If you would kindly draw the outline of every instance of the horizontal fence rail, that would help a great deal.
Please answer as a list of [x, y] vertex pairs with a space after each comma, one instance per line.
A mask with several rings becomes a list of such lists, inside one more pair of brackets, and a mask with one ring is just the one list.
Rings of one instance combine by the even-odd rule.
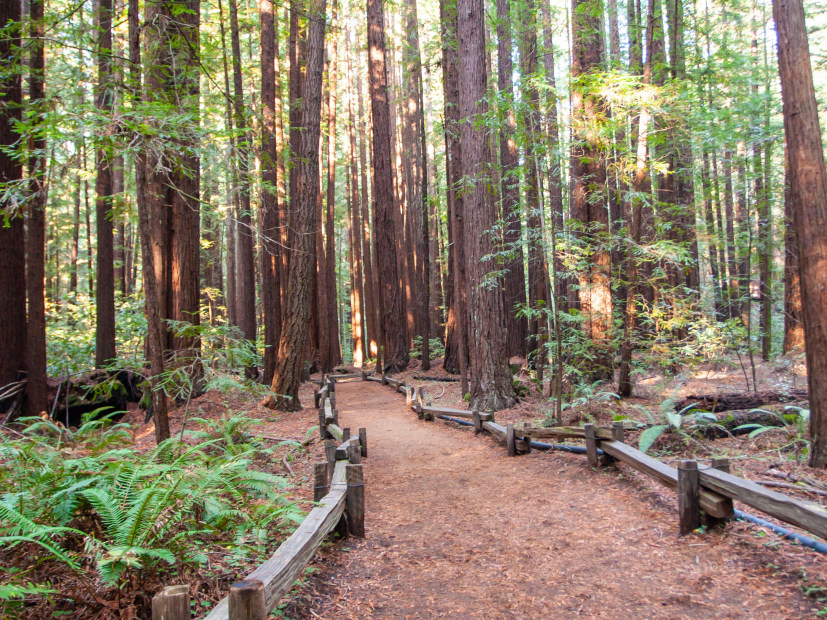
[[[405, 394], [408, 408], [418, 414], [420, 418], [431, 421], [438, 417], [474, 427], [476, 434], [485, 431], [506, 445], [509, 456], [530, 452], [532, 447], [544, 449], [553, 448], [570, 449], [570, 446], [555, 446], [539, 443], [536, 439], [581, 439], [585, 441], [585, 449], [574, 447], [572, 451], [585, 452], [590, 466], [597, 467], [602, 463], [622, 462], [666, 487], [677, 491], [679, 506], [679, 531], [684, 534], [694, 530], [704, 522], [711, 524], [735, 518], [737, 512], [733, 508], [733, 500], [743, 503], [775, 518], [827, 539], [827, 510], [817, 504], [785, 495], [729, 473], [728, 459], [713, 459], [710, 467], [699, 467], [695, 460], [682, 461], [679, 467], [673, 467], [623, 442], [623, 422], [617, 422], [611, 427], [601, 427], [586, 423], [583, 427], [560, 427], [542, 428], [527, 426], [502, 425], [495, 422], [493, 414], [476, 411], [434, 406], [428, 400], [424, 387], [417, 387], [384, 375], [377, 377], [364, 376], [366, 380], [381, 383]], [[817, 542], [809, 547], [823, 552], [825, 545]]]
[[[319, 411], [319, 431], [325, 446], [326, 462], [316, 463], [314, 470], [314, 499], [317, 504], [290, 537], [282, 543], [270, 558], [253, 571], [242, 581], [232, 585], [228, 596], [221, 601], [205, 616], [203, 620], [264, 620], [290, 590], [313, 558], [325, 538], [334, 531], [344, 536], [365, 537], [364, 482], [361, 459], [367, 456], [366, 430], [362, 427], [356, 436], [350, 437], [350, 428], [340, 428], [338, 424], [338, 412], [335, 408], [335, 380], [326, 376], [314, 397]], [[167, 586], [152, 599], [153, 620], [182, 620], [191, 618], [189, 594], [186, 586]], [[347, 375], [340, 375], [336, 378], [365, 378], [362, 373]]]

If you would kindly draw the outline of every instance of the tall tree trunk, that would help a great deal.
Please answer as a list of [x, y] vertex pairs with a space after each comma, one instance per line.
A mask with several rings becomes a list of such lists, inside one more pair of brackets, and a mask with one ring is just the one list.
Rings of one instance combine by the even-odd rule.
[[785, 147], [784, 218], [785, 228], [784, 295], [784, 337], [783, 350], [785, 354], [797, 348], [803, 350], [805, 346], [804, 328], [802, 318], [802, 306], [800, 273], [797, 238], [791, 210], [792, 202], [790, 181], [789, 156]]
[[449, 273], [451, 297], [446, 324], [446, 352], [443, 365], [447, 372], [460, 374], [462, 394], [469, 394], [468, 383], [469, 348], [468, 331], [467, 294], [465, 271], [466, 265], [463, 226], [464, 205], [460, 185], [462, 177], [462, 163], [460, 134], [459, 89], [459, 61], [457, 41], [457, 25], [458, 21], [456, 0], [441, 0], [440, 6], [442, 45], [445, 129], [449, 246]]
[[541, 193], [538, 171], [538, 153], [542, 141], [539, 129], [540, 101], [535, 79], [538, 68], [538, 62], [536, 10], [533, 0], [528, 0], [523, 9], [520, 22], [522, 30], [521, 45], [522, 72], [524, 83], [524, 124], [526, 135], [525, 169], [526, 183], [526, 209], [528, 221], [528, 261], [529, 305], [535, 313], [529, 321], [529, 352], [534, 354], [538, 380], [542, 389], [543, 371], [547, 357], [546, 344], [548, 337], [549, 312], [551, 299], [549, 273], [546, 259], [544, 210], [540, 200]]
[[402, 56], [404, 84], [406, 98], [404, 118], [406, 127], [405, 161], [408, 169], [407, 190], [407, 217], [410, 223], [409, 229], [412, 235], [411, 243], [414, 259], [411, 271], [414, 277], [410, 284], [414, 311], [415, 334], [421, 338], [421, 370], [430, 370], [430, 330], [431, 324], [429, 312], [430, 280], [428, 197], [427, 161], [421, 55], [418, 32], [419, 24], [415, 0], [406, 0], [404, 7], [405, 39]]
[[[114, 244], [112, 210], [113, 182], [111, 161], [104, 144], [96, 147], [96, 233], [97, 243], [96, 270], [97, 277], [96, 294], [96, 345], [95, 362], [97, 367], [102, 367], [116, 358], [115, 331], [114, 280]], [[114, 96], [113, 87], [112, 43], [112, 0], [99, 0], [97, 16], [97, 43], [98, 79], [95, 106], [98, 114], [105, 117], [112, 114]]]
[[517, 144], [515, 139], [516, 123], [512, 76], [513, 72], [510, 6], [509, 0], [497, 0], [497, 76], [500, 99], [504, 108], [499, 133], [500, 164], [502, 176], [502, 196], [501, 217], [505, 221], [504, 241], [509, 257], [504, 265], [505, 273], [504, 279], [506, 307], [506, 324], [509, 356], [515, 355], [524, 357], [528, 354], [527, 343], [527, 324], [524, 316], [518, 316], [516, 306], [526, 304], [525, 278]]
[[[633, 387], [631, 376], [632, 370], [632, 355], [635, 348], [635, 333], [637, 318], [637, 298], [641, 273], [641, 266], [632, 246], [626, 253], [626, 275], [628, 282], [626, 293], [623, 340], [621, 345], [618, 387], [618, 392], [621, 397], [627, 398], [631, 396]], [[644, 206], [642, 197], [650, 188], [648, 161], [649, 126], [652, 114], [644, 105], [640, 110], [637, 119], [638, 127], [633, 133], [636, 139], [636, 151], [635, 170], [632, 182], [632, 193], [629, 232], [632, 244], [639, 245], [643, 239], [644, 217]], [[646, 61], [643, 67], [643, 87], [651, 84], [653, 73], [653, 65], [657, 58], [655, 53], [657, 46], [661, 44], [656, 39], [656, 29], [653, 27], [657, 18], [657, 0], [649, 0], [648, 9], [648, 26], [646, 32]], [[642, 61], [638, 48], [637, 55], [630, 62], [630, 69], [635, 70]]]
[[359, 127], [359, 159], [361, 190], [362, 241], [363, 251], [366, 323], [368, 338], [369, 357], [378, 358], [381, 333], [377, 274], [374, 268], [375, 263], [372, 257], [372, 250], [375, 238], [371, 233], [371, 221], [369, 193], [369, 175], [370, 167], [367, 162], [366, 147], [368, 133], [365, 127], [365, 116], [361, 71], [356, 82], [357, 88]]
[[603, 46], [600, 34], [600, 14], [594, 0], [573, 0], [572, 9], [573, 54], [571, 72], [575, 86], [572, 90], [572, 144], [570, 165], [572, 186], [571, 203], [572, 216], [588, 227], [595, 240], [585, 243], [590, 262], [580, 277], [579, 299], [581, 312], [585, 320], [584, 328], [594, 350], [587, 373], [591, 380], [608, 379], [612, 377], [612, 355], [610, 347], [612, 304], [610, 284], [611, 254], [600, 242], [600, 233], [608, 230], [608, 215], [603, 194], [606, 181], [605, 156], [597, 135], [589, 129], [605, 111], [606, 104], [590, 80], [590, 74], [600, 67]]
[[[238, 167], [237, 177], [239, 201], [239, 208], [237, 228], [237, 277], [236, 281], [237, 295], [235, 300], [237, 324], [248, 341], [254, 344], [256, 339], [255, 271], [253, 241], [255, 233], [251, 213], [249, 167], [252, 148], [252, 136], [248, 131], [244, 99], [240, 52], [240, 41], [236, 0], [229, 0], [229, 5], [233, 74], [233, 101], [235, 125], [238, 133], [237, 154], [236, 160]], [[244, 370], [248, 377], [254, 378], [258, 371], [253, 365]]]
[[272, 0], [258, 0], [261, 29], [261, 56], [262, 142], [261, 146], [262, 180], [261, 212], [262, 230], [261, 257], [263, 312], [264, 318], [264, 365], [263, 382], [268, 385], [274, 376], [281, 326], [281, 233], [278, 161], [279, 157], [277, 139], [278, 117], [280, 110], [276, 102], [280, 98], [278, 94], [278, 77], [275, 72], [276, 54], [276, 24]]
[[[8, 197], [0, 200], [0, 213], [9, 223], [0, 227], [0, 301], [4, 310], [0, 313], [0, 387], [19, 379], [25, 367], [26, 335], [26, 280], [24, 219], [20, 213], [20, 206]], [[17, 125], [22, 117], [21, 63], [18, 56], [21, 38], [21, 6], [19, 2], [2, 2], [0, 6], [0, 23], [7, 24], [0, 32], [0, 57], [14, 60], [0, 75], [0, 155], [0, 183], [19, 184], [23, 172], [20, 160], [12, 153], [20, 138], [17, 132]]]
[[[161, 319], [200, 324], [199, 308], [200, 302], [200, 199], [199, 158], [195, 149], [197, 138], [195, 130], [190, 134], [184, 129], [166, 149], [147, 160], [147, 205], [152, 223], [151, 243], [156, 257], [154, 262], [159, 308]], [[146, 6], [147, 71], [145, 96], [149, 102], [161, 104], [197, 118], [199, 95], [199, 46], [200, 0], [163, 0]], [[202, 370], [198, 361], [200, 340], [192, 335], [176, 336], [172, 331], [166, 330], [164, 347], [172, 352], [177, 365], [186, 367], [193, 388], [197, 388]]]
[[291, 222], [294, 250], [290, 260], [287, 285], [290, 293], [280, 340], [277, 363], [270, 394], [262, 404], [266, 406], [287, 411], [295, 411], [301, 409], [298, 394], [304, 360], [311, 300], [314, 234], [318, 209], [319, 149], [325, 32], [325, 0], [312, 0], [307, 7], [308, 25], [306, 76], [301, 123], [304, 128], [297, 153], [298, 165]]
[[26, 274], [27, 312], [25, 362], [27, 375], [26, 396], [26, 415], [35, 416], [48, 409], [46, 381], [47, 362], [46, 355], [46, 327], [44, 282], [45, 278], [45, 243], [47, 188], [46, 173], [46, 135], [38, 129], [45, 120], [45, 97], [44, 4], [44, 0], [30, 0], [30, 29], [31, 44], [29, 94], [29, 102], [34, 111], [32, 116], [38, 127], [31, 144], [31, 151], [28, 162], [29, 188], [30, 197], [27, 218], [26, 251]]
[[328, 331], [320, 345], [328, 347], [328, 358], [331, 370], [342, 361], [341, 350], [339, 346], [338, 302], [336, 276], [335, 230], [334, 221], [336, 174], [336, 138], [337, 76], [338, 0], [333, 0], [331, 10], [331, 29], [332, 35], [329, 45], [329, 60], [328, 77], [329, 89], [328, 122], [327, 187], [327, 197], [325, 223], [325, 240], [327, 300], [327, 319]]
[[791, 206], [798, 243], [804, 328], [807, 342], [806, 353], [811, 416], [810, 421], [811, 446], [809, 463], [814, 467], [827, 467], [827, 324], [822, 317], [827, 304], [827, 240], [823, 233], [827, 224], [827, 178], [808, 45], [804, 12], [801, 0], [773, 0], [773, 11], [778, 37], [778, 57], [782, 94], [785, 134], [789, 157]]
[[372, 158], [374, 171], [374, 233], [376, 237], [376, 262], [383, 265], [382, 269], [377, 268], [378, 290], [382, 336], [381, 340], [384, 372], [400, 372], [407, 366], [409, 359], [405, 338], [403, 299], [397, 262], [395, 256], [397, 233], [393, 187], [390, 112], [388, 94], [383, 5], [383, 0], [367, 0], [367, 10], [370, 96], [373, 125], [373, 154]]
[[[147, 327], [147, 348], [150, 365], [151, 410], [154, 419], [156, 443], [160, 443], [170, 437], [166, 397], [161, 383], [165, 365], [163, 343], [163, 326], [159, 300], [155, 266], [156, 250], [152, 229], [152, 221], [148, 193], [148, 184], [147, 155], [139, 151], [135, 158], [136, 196], [138, 207], [138, 218], [141, 241], [142, 269]], [[142, 96], [142, 70], [141, 61], [139, 0], [129, 0], [128, 11], [130, 79], [135, 101], [138, 104]]]
[[345, 37], [346, 71], [349, 154], [349, 165], [348, 169], [350, 208], [351, 284], [351, 330], [353, 346], [353, 360], [355, 368], [362, 368], [368, 357], [368, 347], [366, 335], [367, 314], [374, 310], [366, 308], [365, 289], [369, 286], [368, 277], [363, 278], [364, 254], [369, 261], [370, 246], [366, 244], [363, 250], [362, 208], [358, 182], [358, 160], [354, 103], [355, 96], [353, 63], [351, 52], [351, 31], [349, 27], [344, 30]]
[[459, 85], [459, 107], [460, 117], [468, 120], [459, 127], [462, 152], [461, 165], [464, 187], [463, 204], [465, 208], [463, 223], [466, 257], [466, 283], [470, 323], [471, 372], [470, 377], [471, 407], [479, 410], [494, 411], [511, 406], [517, 402], [509, 368], [506, 335], [503, 330], [504, 316], [503, 293], [501, 287], [483, 286], [488, 277], [489, 263], [484, 259], [495, 250], [489, 234], [497, 221], [490, 175], [491, 156], [488, 130], [474, 128], [489, 112], [486, 98], [487, 82], [484, 21], [484, 4], [482, 0], [457, 0], [458, 25]]

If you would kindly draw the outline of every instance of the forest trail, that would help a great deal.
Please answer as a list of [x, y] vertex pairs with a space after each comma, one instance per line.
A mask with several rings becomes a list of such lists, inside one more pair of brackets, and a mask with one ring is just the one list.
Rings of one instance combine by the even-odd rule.
[[405, 408], [404, 398], [377, 384], [357, 382], [337, 385], [337, 402], [341, 426], [367, 427], [369, 456], [365, 461], [367, 539], [351, 540], [315, 564], [322, 568], [284, 610], [290, 617], [339, 618], [538, 618], [542, 617], [679, 618], [785, 618], [812, 617], [814, 603], [802, 596], [794, 579], [772, 575], [772, 552], [731, 533], [678, 538], [675, 508], [656, 505], [636, 483], [630, 482], [613, 466], [590, 472], [581, 457], [536, 452], [517, 458], [506, 458], [504, 448], [489, 438], [475, 437], [472, 431], [421, 421]]

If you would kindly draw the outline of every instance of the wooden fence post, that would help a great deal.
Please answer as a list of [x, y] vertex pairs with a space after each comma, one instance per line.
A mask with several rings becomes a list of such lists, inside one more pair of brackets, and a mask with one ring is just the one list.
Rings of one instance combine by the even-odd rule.
[[381, 373], [380, 377], [382, 386], [383, 385], [387, 385], [387, 378], [385, 374], [386, 373]]
[[689, 534], [701, 525], [700, 512], [700, 479], [696, 460], [682, 460], [678, 468], [678, 484], [677, 488], [679, 507], [679, 531], [682, 536]]
[[350, 443], [348, 447], [348, 461], [352, 464], [361, 464], [361, 449], [359, 445], [354, 443]]
[[473, 409], [472, 413], [472, 417], [474, 425], [474, 429], [475, 435], [481, 433], [483, 429], [481, 417], [479, 411]]
[[364, 523], [365, 511], [364, 483], [362, 464], [346, 464], [347, 484], [346, 510], [348, 529], [349, 534], [358, 537], [365, 537], [365, 527]]
[[366, 428], [363, 427], [359, 429], [359, 439], [361, 454], [362, 457], [367, 458], [368, 454], [367, 446], [366, 433]]
[[229, 620], [266, 620], [267, 612], [265, 601], [265, 590], [263, 582], [257, 579], [251, 579], [235, 583], [231, 586], [228, 599], [228, 612]]
[[314, 390], [314, 403], [316, 408], [319, 408], [320, 404], [320, 393], [318, 390]]
[[347, 441], [351, 438], [351, 431], [350, 427], [345, 427], [341, 430], [343, 431], [342, 441], [343, 443]]
[[594, 424], [588, 423], [584, 425], [585, 440], [587, 455], [588, 466], [592, 468], [596, 468], [599, 466], [599, 462], [597, 450], [597, 442], [596, 440]]
[[335, 457], [336, 445], [334, 439], [328, 439], [324, 441], [325, 447], [325, 456], [327, 461], [328, 471], [328, 479], [332, 478], [333, 472], [335, 468]]
[[412, 409], [413, 399], [413, 394], [414, 388], [409, 386], [405, 388], [406, 406], [410, 411]]
[[320, 435], [320, 439], [324, 441], [332, 437], [327, 429], [325, 412], [324, 408], [320, 408], [318, 414]]
[[[338, 409], [332, 409], [332, 413], [334, 421], [334, 422], [338, 427], [339, 425], [339, 413]], [[331, 403], [332, 407], [333, 403]]]
[[314, 501], [318, 502], [329, 493], [329, 488], [328, 463], [324, 462], [319, 462], [314, 465]]
[[[707, 525], [711, 527], [723, 522], [734, 519], [734, 509], [733, 500], [730, 498], [725, 498], [724, 504], [724, 508], [728, 514], [724, 517], [719, 519], [708, 515], [706, 519]], [[727, 473], [730, 473], [730, 460], [727, 458], [718, 457], [711, 460], [711, 468]]]
[[508, 424], [506, 428], [506, 437], [507, 453], [509, 457], [516, 456], [516, 438], [513, 424]]
[[624, 443], [625, 431], [624, 425], [622, 421], [617, 421], [612, 423], [612, 435], [614, 440], [621, 443]]
[[189, 620], [191, 617], [190, 606], [189, 587], [185, 585], [165, 586], [162, 591], [155, 595], [152, 600], [152, 620]]

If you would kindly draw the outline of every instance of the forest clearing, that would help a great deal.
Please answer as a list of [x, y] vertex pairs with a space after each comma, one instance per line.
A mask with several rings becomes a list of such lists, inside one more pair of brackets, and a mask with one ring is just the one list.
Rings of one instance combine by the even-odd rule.
[[261, 620], [265, 618], [554, 617], [805, 618], [827, 616], [827, 176], [822, 128], [827, 120], [827, 35], [820, 0], [241, 0], [5, 0], [0, 5], [0, 616], [9, 618]]

